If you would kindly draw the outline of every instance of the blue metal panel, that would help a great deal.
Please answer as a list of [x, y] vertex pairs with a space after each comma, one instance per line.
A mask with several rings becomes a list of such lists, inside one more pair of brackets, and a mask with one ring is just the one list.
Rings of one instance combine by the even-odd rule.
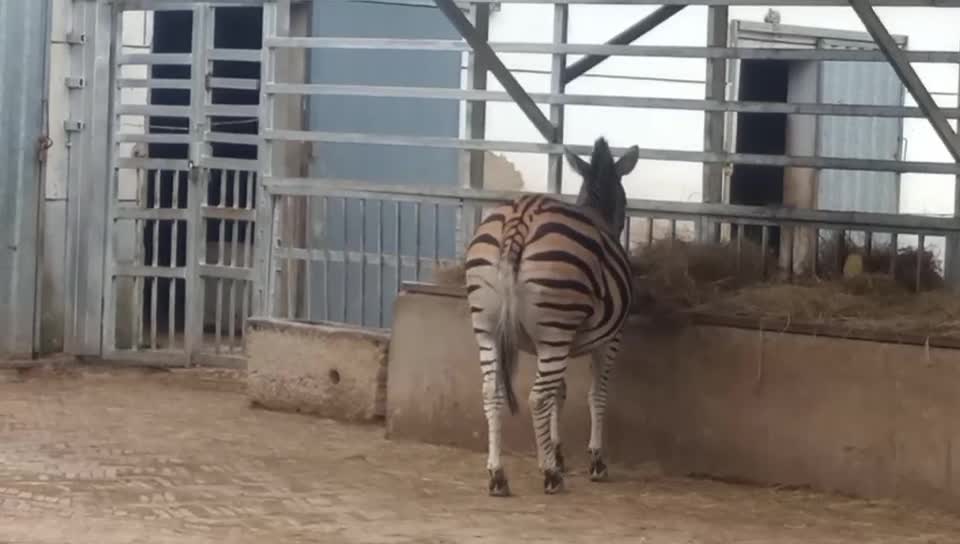
[[[452, 101], [394, 98], [319, 96], [310, 101], [311, 130], [452, 137], [459, 135], [459, 103]], [[311, 82], [320, 83], [421, 86], [459, 88], [461, 55], [455, 52], [320, 49], [311, 54]], [[378, 183], [404, 183], [454, 186], [458, 181], [459, 158], [456, 150], [349, 144], [322, 144], [315, 147], [312, 176], [353, 179]], [[314, 3], [313, 36], [459, 39], [455, 29], [437, 9], [425, 6], [340, 0]], [[340, 316], [346, 301], [348, 321], [360, 324], [361, 300], [364, 307], [363, 325], [378, 326], [382, 308], [384, 325], [390, 324], [392, 302], [396, 289], [395, 267], [364, 266], [365, 296], [360, 296], [361, 265], [356, 263], [347, 268], [348, 294], [342, 293], [343, 265], [329, 267], [329, 316], [324, 315], [321, 289], [313, 288], [313, 319]], [[340, 202], [330, 202], [327, 222], [314, 221], [314, 245], [341, 250], [344, 244], [344, 224], [347, 235], [346, 247], [351, 251], [361, 251], [362, 238], [366, 238], [366, 251], [396, 254], [396, 209], [394, 203], [383, 203], [383, 224], [381, 229], [378, 200], [366, 202], [366, 222], [360, 221], [358, 200], [350, 202], [345, 223]], [[440, 209], [437, 241], [441, 257], [453, 257], [456, 225], [455, 209]], [[434, 256], [434, 207], [425, 206], [421, 217], [420, 255]], [[405, 206], [402, 214], [402, 254], [412, 256], [416, 251], [415, 225], [412, 205]], [[323, 285], [324, 279], [318, 265], [313, 276], [314, 285]], [[415, 279], [412, 267], [402, 270], [403, 280]], [[314, 203], [315, 217], [319, 215], [320, 203]], [[382, 245], [378, 246], [379, 232], [383, 231]]]
[[33, 339], [37, 267], [39, 198], [41, 194], [39, 143], [44, 133], [44, 100], [46, 85], [46, 53], [49, 36], [50, 5], [48, 0], [0, 0], [0, 353], [26, 355], [33, 351]]
[[[896, 118], [822, 117], [819, 128], [820, 156], [872, 159], [899, 159], [901, 120]], [[834, 62], [824, 62], [820, 79], [822, 103], [882, 105], [902, 105], [902, 89], [900, 81], [891, 67], [885, 63]], [[899, 176], [890, 172], [874, 172], [825, 170], [820, 173], [818, 195], [819, 208], [824, 209], [897, 213], [899, 206]]]

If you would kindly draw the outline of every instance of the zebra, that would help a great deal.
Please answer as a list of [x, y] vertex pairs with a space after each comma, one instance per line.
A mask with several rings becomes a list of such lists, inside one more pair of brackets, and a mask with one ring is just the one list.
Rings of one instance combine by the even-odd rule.
[[626, 198], [621, 178], [634, 169], [640, 150], [634, 145], [616, 162], [605, 138], [596, 139], [589, 164], [567, 148], [563, 151], [569, 165], [584, 179], [575, 205], [544, 195], [525, 195], [492, 210], [475, 231], [465, 253], [465, 279], [472, 324], [479, 351], [482, 375], [483, 406], [488, 426], [488, 455], [489, 495], [510, 496], [510, 489], [501, 461], [501, 410], [505, 399], [512, 415], [517, 412], [517, 401], [511, 384], [519, 349], [537, 356], [537, 373], [529, 397], [539, 463], [544, 479], [545, 494], [562, 492], [564, 465], [559, 433], [559, 419], [566, 396], [565, 372], [568, 358], [586, 354], [592, 355], [593, 379], [588, 398], [591, 415], [590, 454], [590, 480], [605, 481], [609, 472], [603, 458], [603, 425], [609, 375], [612, 370], [633, 296], [628, 254], [618, 241], [626, 220]]

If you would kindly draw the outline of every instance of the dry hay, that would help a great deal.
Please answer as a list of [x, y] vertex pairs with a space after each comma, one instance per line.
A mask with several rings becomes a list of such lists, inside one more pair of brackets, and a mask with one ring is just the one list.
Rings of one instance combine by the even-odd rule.
[[[778, 274], [776, 258], [769, 253], [762, 258], [758, 245], [743, 240], [739, 252], [735, 242], [716, 244], [665, 240], [637, 248], [631, 257], [636, 295], [633, 311], [651, 328], [674, 328], [688, 324], [696, 313], [821, 325], [838, 329], [960, 338], [960, 298], [943, 290], [944, 281], [935, 256], [930, 250], [920, 254], [920, 292], [916, 293], [918, 253], [914, 248], [897, 251], [893, 276], [889, 276], [891, 253], [887, 248], [874, 247], [869, 257], [849, 243], [837, 248], [822, 244], [819, 259], [818, 277], [785, 279]], [[439, 267], [433, 281], [446, 285], [464, 285], [463, 263]], [[841, 265], [827, 266], [828, 262], [839, 263], [852, 253], [859, 253], [863, 260], [863, 272], [851, 277], [843, 277]]]

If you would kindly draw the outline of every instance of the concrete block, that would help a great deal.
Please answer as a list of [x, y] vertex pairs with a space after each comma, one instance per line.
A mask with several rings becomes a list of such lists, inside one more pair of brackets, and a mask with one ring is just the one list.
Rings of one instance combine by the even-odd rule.
[[385, 332], [269, 319], [251, 319], [248, 323], [247, 343], [248, 349], [248, 395], [252, 401], [268, 409], [307, 413], [341, 421], [358, 422], [374, 421], [384, 416], [389, 335]]

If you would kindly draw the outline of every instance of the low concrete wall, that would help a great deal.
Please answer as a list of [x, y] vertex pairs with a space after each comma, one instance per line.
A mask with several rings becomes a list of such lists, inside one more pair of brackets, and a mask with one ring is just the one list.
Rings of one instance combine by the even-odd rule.
[[252, 401], [266, 408], [307, 413], [343, 421], [362, 422], [375, 420], [384, 417], [387, 362], [388, 333], [383, 332], [265, 319], [250, 319], [248, 323], [247, 345], [248, 349], [248, 394]]
[[[672, 333], [648, 333], [634, 326], [628, 333], [612, 385], [607, 441], [611, 460], [629, 465], [654, 460], [670, 474], [699, 474], [773, 484], [798, 485], [868, 497], [901, 497], [960, 510], [960, 351], [712, 326], [696, 326]], [[387, 418], [388, 436], [481, 449], [486, 448], [486, 424], [481, 408], [479, 364], [466, 301], [460, 296], [408, 291], [397, 300], [390, 351]], [[589, 429], [586, 394], [589, 383], [589, 362], [581, 358], [571, 363], [568, 378], [569, 393], [561, 428], [565, 451], [575, 461], [583, 464]], [[517, 417], [505, 416], [505, 449], [533, 453], [533, 432], [525, 403]], [[516, 385], [518, 398], [526, 399], [535, 366], [533, 358], [524, 355]]]

